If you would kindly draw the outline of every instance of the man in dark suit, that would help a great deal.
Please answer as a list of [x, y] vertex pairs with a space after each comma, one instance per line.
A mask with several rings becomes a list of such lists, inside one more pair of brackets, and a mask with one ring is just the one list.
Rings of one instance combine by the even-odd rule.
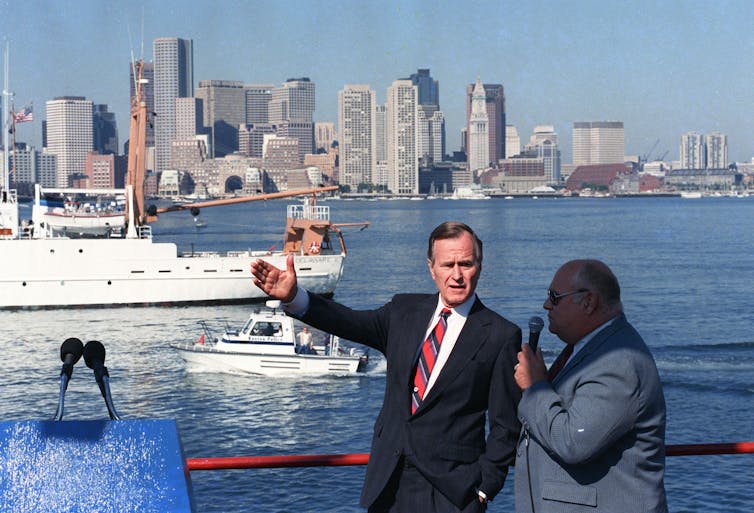
[[[377, 310], [357, 311], [297, 287], [292, 255], [288, 258], [286, 271], [259, 260], [251, 265], [255, 284], [271, 297], [282, 300], [288, 313], [315, 327], [381, 351], [387, 359], [386, 387], [383, 405], [375, 423], [372, 446], [360, 503], [371, 512], [438, 513], [485, 511], [486, 505], [501, 489], [514, 456], [520, 425], [515, 413], [521, 394], [513, 378], [513, 368], [521, 343], [521, 329], [484, 306], [475, 293], [482, 262], [482, 243], [467, 224], [447, 222], [437, 227], [428, 238], [428, 268], [440, 294], [398, 294]], [[489, 433], [485, 439], [485, 417], [489, 418]]]
[[554, 275], [544, 307], [548, 312], [549, 330], [566, 343], [564, 350], [547, 372], [540, 349], [536, 354], [526, 345], [520, 353], [515, 378], [524, 393], [519, 405], [519, 414], [523, 427], [516, 462], [515, 496], [517, 513], [556, 511], [560, 512], [667, 513], [664, 485], [666, 409], [663, 392], [654, 359], [645, 343], [623, 314], [618, 281], [606, 264], [595, 260], [574, 260], [563, 265]]

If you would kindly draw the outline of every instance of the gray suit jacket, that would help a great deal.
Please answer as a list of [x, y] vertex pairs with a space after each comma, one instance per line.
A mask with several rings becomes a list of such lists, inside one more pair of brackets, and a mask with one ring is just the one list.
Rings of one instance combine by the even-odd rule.
[[[350, 340], [370, 346], [384, 353], [387, 363], [384, 403], [376, 420], [361, 502], [366, 508], [375, 502], [386, 485], [402, 456], [407, 456], [428, 481], [460, 509], [476, 499], [475, 487], [480, 487], [491, 499], [502, 489], [509, 465], [513, 463], [520, 426], [516, 413], [520, 392], [513, 377], [513, 368], [521, 342], [521, 329], [489, 309], [476, 299], [452, 352], [432, 388], [416, 412], [411, 414], [411, 390], [419, 348], [438, 301], [438, 294], [399, 294], [380, 309], [357, 311], [309, 292], [310, 305], [302, 320], [311, 325]], [[485, 419], [489, 417], [489, 431], [485, 432]]]
[[521, 513], [575, 512], [640, 513], [666, 513], [667, 508], [664, 485], [665, 449], [665, 401], [654, 359], [641, 337], [621, 314], [574, 355], [551, 383], [540, 380], [524, 392], [518, 409], [523, 428], [517, 451], [515, 483], [516, 512]]

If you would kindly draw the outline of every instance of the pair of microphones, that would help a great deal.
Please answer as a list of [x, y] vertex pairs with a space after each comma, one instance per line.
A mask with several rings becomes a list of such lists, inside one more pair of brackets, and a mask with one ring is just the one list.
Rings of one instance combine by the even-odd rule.
[[96, 340], [91, 340], [84, 345], [80, 339], [71, 336], [63, 342], [60, 349], [60, 356], [63, 363], [60, 376], [60, 390], [57, 410], [53, 420], [62, 420], [64, 409], [64, 399], [68, 384], [71, 379], [74, 366], [83, 356], [86, 366], [93, 370], [96, 381], [103, 397], [111, 420], [119, 420], [120, 418], [113, 405], [109, 384], [109, 372], [104, 364], [106, 352], [102, 343]]

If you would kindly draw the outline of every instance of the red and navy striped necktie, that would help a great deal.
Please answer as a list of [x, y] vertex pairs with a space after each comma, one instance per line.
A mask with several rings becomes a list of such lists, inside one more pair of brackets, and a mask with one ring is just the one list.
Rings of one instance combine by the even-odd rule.
[[440, 314], [440, 318], [435, 327], [424, 342], [418, 359], [414, 381], [414, 385], [412, 393], [412, 414], [416, 411], [421, 404], [424, 397], [429, 380], [444, 336], [447, 328], [447, 318], [452, 313], [450, 309], [444, 308]]

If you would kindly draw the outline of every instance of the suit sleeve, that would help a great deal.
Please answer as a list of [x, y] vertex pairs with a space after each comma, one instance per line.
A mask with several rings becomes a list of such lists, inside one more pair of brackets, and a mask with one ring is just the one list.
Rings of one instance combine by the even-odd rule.
[[548, 381], [538, 382], [524, 392], [519, 411], [531, 436], [550, 452], [554, 454], [564, 463], [575, 464], [585, 463], [598, 456], [634, 427], [638, 414], [641, 394], [640, 383], [630, 356], [624, 352], [616, 351], [610, 354], [602, 354], [599, 360], [591, 360], [579, 371], [574, 385], [564, 384], [574, 387], [571, 400], [568, 404], [552, 387]]
[[521, 392], [514, 379], [514, 367], [517, 362], [517, 354], [520, 350], [522, 337], [521, 329], [507, 321], [497, 336], [503, 337], [502, 346], [495, 363], [489, 388], [488, 405], [489, 430], [485, 452], [480, 459], [480, 465], [482, 480], [479, 487], [491, 500], [503, 487], [509, 467], [514, 465], [516, 446], [521, 427], [517, 415], [517, 409], [521, 396]]
[[371, 347], [385, 353], [390, 323], [391, 302], [375, 310], [355, 310], [317, 294], [309, 292], [309, 307], [306, 313], [298, 318], [310, 325], [348, 340]]

